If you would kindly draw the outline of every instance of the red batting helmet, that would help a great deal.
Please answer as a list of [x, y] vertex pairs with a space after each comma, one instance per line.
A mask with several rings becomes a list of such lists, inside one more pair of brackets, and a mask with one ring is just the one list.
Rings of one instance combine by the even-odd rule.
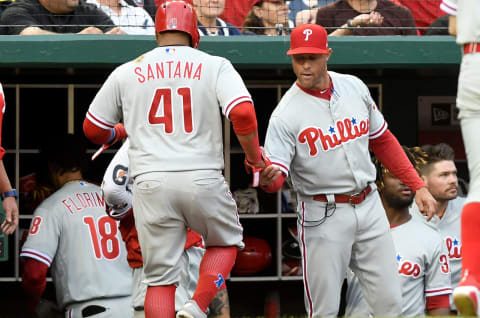
[[235, 264], [232, 270], [232, 274], [239, 275], [249, 275], [254, 274], [263, 270], [269, 266], [272, 259], [272, 255], [270, 247], [266, 241], [262, 239], [253, 237], [244, 237], [243, 241], [245, 244], [245, 248], [238, 252]]
[[197, 18], [194, 9], [189, 3], [184, 1], [175, 0], [173, 1], [165, 1], [159, 6], [156, 13], [155, 26], [156, 32], [175, 31], [181, 31], [191, 35], [192, 48], [198, 48], [200, 36], [197, 27]]

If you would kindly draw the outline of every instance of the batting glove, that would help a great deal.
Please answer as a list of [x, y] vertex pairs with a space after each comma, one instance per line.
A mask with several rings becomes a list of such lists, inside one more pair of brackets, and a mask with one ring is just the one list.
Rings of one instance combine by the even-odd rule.
[[266, 156], [265, 151], [263, 147], [260, 147], [261, 153], [261, 157], [265, 165], [266, 166], [260, 167], [256, 166], [252, 164], [245, 158], [244, 162], [245, 168], [248, 174], [252, 174], [253, 179], [252, 182], [252, 187], [257, 187], [259, 186], [260, 178], [260, 173], [267, 167], [271, 165], [271, 163], [270, 159]]

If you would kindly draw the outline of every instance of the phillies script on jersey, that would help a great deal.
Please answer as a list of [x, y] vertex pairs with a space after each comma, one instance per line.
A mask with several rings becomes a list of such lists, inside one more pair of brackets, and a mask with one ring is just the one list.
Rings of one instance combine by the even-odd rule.
[[143, 83], [150, 80], [170, 78], [171, 79], [181, 78], [201, 80], [202, 63], [195, 64], [194, 62], [176, 61], [167, 61], [165, 62], [160, 62], [149, 64], [145, 67], [141, 67], [139, 66], [134, 68], [134, 72], [137, 76], [138, 83]]
[[363, 135], [367, 135], [369, 131], [369, 119], [362, 120], [358, 125], [356, 118], [345, 118], [344, 121], [340, 120], [336, 122], [337, 132], [334, 127], [330, 126], [328, 130], [330, 134], [324, 134], [321, 128], [309, 127], [300, 132], [298, 139], [301, 144], [307, 142], [310, 149], [310, 155], [313, 156], [317, 154], [317, 148], [315, 144], [320, 139], [323, 150], [327, 151], [336, 147], [341, 144], [362, 136]]

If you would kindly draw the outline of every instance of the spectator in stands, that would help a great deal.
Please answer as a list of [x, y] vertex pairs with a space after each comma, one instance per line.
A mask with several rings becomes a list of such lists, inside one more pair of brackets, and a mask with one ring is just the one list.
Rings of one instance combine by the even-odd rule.
[[18, 194], [16, 189], [12, 189], [10, 182], [3, 163], [3, 157], [5, 153], [4, 149], [1, 145], [1, 134], [3, 118], [6, 106], [6, 104], [2, 86], [0, 82], [0, 197], [2, 202], [2, 206], [5, 213], [5, 220], [2, 221], [0, 217], [1, 224], [0, 227], [0, 233], [4, 233], [8, 235], [12, 234], [18, 226], [19, 219], [19, 215], [17, 203]]
[[120, 29], [127, 34], [146, 35], [155, 35], [155, 28], [154, 21], [146, 10], [137, 6], [128, 4], [125, 0], [87, 0], [87, 3], [93, 4], [105, 12]]
[[251, 9], [243, 25], [244, 27], [248, 27], [243, 31], [243, 34], [274, 35], [285, 35], [289, 34], [289, 28], [293, 28], [293, 22], [290, 21], [288, 17], [288, 7], [284, 0], [257, 0], [255, 4]]
[[17, 35], [33, 35], [63, 33], [94, 34], [123, 34], [120, 28], [116, 27], [111, 19], [102, 11], [93, 5], [85, 3], [84, 0], [23, 0], [12, 3], [3, 13], [0, 20], [0, 24], [8, 25], [8, 34]]
[[125, 0], [127, 3], [131, 5], [140, 7], [147, 11], [153, 20], [155, 19], [156, 12], [157, 8], [157, 0]]
[[201, 36], [224, 36], [239, 35], [241, 34], [239, 30], [231, 24], [219, 18], [220, 14], [223, 12], [225, 4], [225, 0], [193, 0], [194, 9], [195, 9], [198, 21], [198, 29]]
[[425, 34], [427, 27], [431, 25], [434, 21], [436, 19], [445, 14], [440, 8], [441, 0], [391, 0], [400, 5], [407, 7], [412, 13], [420, 34], [421, 35]]
[[220, 18], [238, 28], [242, 26], [251, 8], [256, 1], [257, 0], [225, 0], [225, 6]]
[[[326, 28], [329, 35], [339, 36], [350, 35], [418, 35], [416, 25], [412, 14], [408, 8], [394, 3], [388, 0], [340, 0], [318, 9], [310, 10], [309, 16], [313, 13], [315, 17], [315, 23], [321, 25]], [[299, 21], [299, 15], [297, 15], [297, 25], [305, 23], [304, 21]]]
[[445, 15], [438, 18], [429, 26], [424, 35], [450, 35], [448, 31], [449, 21], [448, 15]]
[[[310, 10], [319, 8], [335, 1], [337, 0], [293, 0], [289, 2], [289, 18], [290, 20], [295, 22], [297, 14], [297, 13], [305, 10]], [[313, 16], [311, 20], [312, 24], [314, 21], [315, 17]], [[309, 12], [305, 11], [305, 14]]]

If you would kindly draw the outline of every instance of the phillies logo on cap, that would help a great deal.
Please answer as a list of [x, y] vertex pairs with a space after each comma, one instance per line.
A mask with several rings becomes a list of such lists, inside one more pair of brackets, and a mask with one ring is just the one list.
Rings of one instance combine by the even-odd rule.
[[305, 29], [303, 32], [303, 33], [305, 36], [305, 41], [308, 41], [309, 36], [313, 33], [311, 29]]
[[329, 52], [328, 45], [327, 33], [325, 29], [321, 26], [317, 24], [305, 24], [295, 27], [290, 36], [290, 50], [287, 51], [287, 55], [304, 54], [324, 54]]

